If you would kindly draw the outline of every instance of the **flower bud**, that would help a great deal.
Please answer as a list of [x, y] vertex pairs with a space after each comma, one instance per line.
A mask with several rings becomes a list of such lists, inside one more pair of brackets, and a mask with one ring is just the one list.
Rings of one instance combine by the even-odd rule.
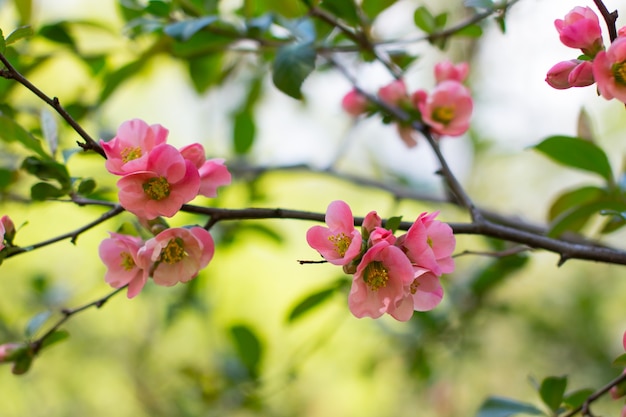
[[406, 86], [403, 80], [397, 79], [385, 86], [380, 88], [378, 92], [378, 95], [380, 99], [388, 104], [394, 105], [398, 105], [404, 99], [408, 98]]
[[572, 71], [578, 66], [578, 60], [569, 60], [560, 62], [553, 66], [548, 72], [545, 81], [552, 87], [556, 89], [567, 89], [573, 86], [569, 83], [569, 76]]
[[359, 93], [356, 89], [352, 89], [351, 91], [346, 94], [342, 100], [342, 108], [349, 114], [356, 117], [366, 112], [368, 107], [368, 101], [366, 97]]

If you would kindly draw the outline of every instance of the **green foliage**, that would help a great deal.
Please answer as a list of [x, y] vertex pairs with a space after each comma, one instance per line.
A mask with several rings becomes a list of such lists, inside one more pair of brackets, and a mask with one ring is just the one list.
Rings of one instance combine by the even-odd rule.
[[357, 7], [354, 0], [323, 0], [320, 4], [320, 6], [333, 14], [337, 17], [344, 20], [351, 25], [358, 25], [359, 21], [359, 15], [358, 17]]
[[41, 329], [43, 325], [47, 322], [51, 315], [51, 311], [45, 311], [36, 315], [30, 319], [25, 329], [25, 335], [27, 338], [31, 338]]
[[22, 144], [26, 149], [34, 152], [42, 158], [49, 158], [48, 154], [44, 151], [40, 141], [35, 138], [13, 119], [3, 114], [0, 114], [0, 140], [9, 143], [18, 142]]
[[475, 417], [509, 417], [519, 415], [544, 415], [546, 414], [536, 407], [534, 405], [502, 397], [490, 397], [481, 405]]
[[273, 64], [273, 73], [272, 80], [277, 88], [289, 96], [298, 99], [302, 99], [301, 86], [305, 80], [315, 68], [316, 52], [311, 42], [294, 43], [279, 48]]
[[546, 378], [542, 381], [539, 389], [539, 393], [542, 400], [554, 414], [560, 407], [563, 400], [567, 383], [567, 377], [552, 377], [554, 376]]
[[370, 19], [374, 19], [382, 12], [392, 5], [396, 3], [396, 0], [363, 0], [361, 7], [363, 11]]
[[259, 374], [259, 369], [263, 354], [263, 347], [259, 339], [253, 330], [249, 327], [245, 325], [235, 325], [230, 328], [230, 333], [233, 340], [235, 349], [238, 355], [238, 357], [245, 366], [251, 378], [256, 379]]
[[[13, 31], [6, 37], [5, 44], [8, 45], [14, 44], [20, 40], [25, 39], [32, 37], [34, 33], [32, 28], [29, 25], [23, 26], [17, 28]], [[3, 50], [4, 52], [4, 47]]]
[[551, 136], [533, 147], [538, 151], [555, 161], [565, 166], [582, 170], [600, 175], [603, 178], [610, 184], [614, 183], [613, 173], [607, 156], [603, 150], [593, 143], [581, 138], [564, 136]]
[[341, 277], [323, 288], [308, 295], [299, 301], [290, 311], [287, 317], [287, 322], [292, 323], [296, 321], [332, 298], [332, 296], [345, 286], [346, 278]]
[[400, 225], [400, 224], [402, 220], [402, 216], [393, 216], [395, 217], [391, 217], [384, 222], [384, 226], [385, 228], [390, 230], [394, 233], [395, 233]]
[[164, 28], [164, 32], [169, 36], [177, 40], [184, 42], [188, 40], [199, 31], [210, 25], [218, 20], [218, 16], [203, 16], [205, 17], [178, 22], [168, 25]]

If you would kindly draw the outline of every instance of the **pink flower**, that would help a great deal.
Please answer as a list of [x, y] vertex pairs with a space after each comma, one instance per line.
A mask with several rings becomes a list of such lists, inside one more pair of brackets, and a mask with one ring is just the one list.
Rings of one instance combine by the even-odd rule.
[[12, 243], [16, 233], [16, 229], [14, 224], [8, 215], [5, 215], [0, 218], [0, 232], [3, 236], [0, 236], [0, 251], [3, 247], [3, 241], [5, 241], [12, 245]]
[[16, 358], [15, 357], [17, 352], [25, 349], [25, 345], [21, 343], [6, 343], [1, 345], [0, 346], [0, 363], [9, 363], [13, 362]]
[[329, 262], [335, 265], [347, 265], [360, 254], [361, 248], [361, 236], [354, 226], [354, 219], [350, 207], [343, 201], [338, 200], [330, 203], [326, 212], [325, 220], [328, 227], [318, 226], [311, 227], [307, 232], [306, 238], [309, 245], [316, 250]]
[[608, 100], [614, 98], [626, 103], [626, 37], [620, 36], [611, 44], [607, 51], [602, 51], [597, 54], [593, 62], [593, 75], [597, 83], [598, 90], [603, 97]]
[[623, 345], [625, 351], [626, 349], [626, 331], [623, 336]]
[[592, 9], [588, 7], [577, 6], [568, 13], [564, 19], [557, 19], [554, 23], [559, 35], [561, 42], [568, 47], [580, 49], [586, 54], [593, 58], [603, 47], [601, 29], [598, 17]]
[[349, 308], [353, 315], [359, 318], [366, 317], [377, 318], [386, 312], [398, 320], [403, 321], [409, 320], [413, 313], [413, 303], [412, 299], [405, 289], [413, 280], [414, 276], [413, 267], [404, 253], [397, 247], [383, 241], [367, 250], [357, 268], [352, 284], [348, 299]]
[[465, 62], [460, 63], [455, 65], [448, 61], [444, 61], [435, 65], [434, 69], [436, 82], [437, 84], [447, 80], [451, 80], [460, 82], [464, 82], [467, 77], [469, 70], [469, 65]]
[[379, 89], [378, 94], [380, 99], [388, 104], [397, 105], [404, 100], [408, 98], [406, 86], [403, 80], [397, 79], [387, 85]]
[[384, 241], [391, 245], [395, 244], [396, 238], [392, 231], [381, 227], [378, 227], [373, 230], [369, 236], [368, 242], [371, 247], [382, 241]]
[[364, 239], [368, 239], [371, 232], [376, 228], [382, 226], [382, 220], [376, 211], [370, 211], [365, 217], [362, 223], [361, 230], [362, 235]]
[[217, 197], [217, 188], [231, 183], [231, 175], [224, 163], [224, 159], [214, 159], [206, 160], [204, 149], [201, 144], [196, 143], [180, 148], [181, 155], [187, 160], [191, 161], [198, 170], [200, 177], [200, 185], [198, 194], [208, 197]]
[[546, 82], [552, 87], [556, 89], [566, 89], [572, 87], [582, 87], [592, 85], [595, 81], [593, 74], [593, 65], [591, 61], [585, 61], [574, 59], [572, 60], [559, 62], [548, 71], [546, 78]]
[[398, 238], [396, 245], [401, 247], [413, 264], [420, 267], [428, 269], [437, 276], [454, 271], [454, 261], [451, 256], [454, 250], [456, 242], [451, 227], [445, 223], [439, 221], [434, 219], [440, 212], [434, 212], [429, 214], [425, 212], [420, 215], [409, 229], [406, 234]]
[[415, 311], [428, 311], [434, 309], [441, 301], [443, 297], [443, 289], [437, 276], [428, 269], [418, 267], [414, 267], [415, 277], [413, 281], [408, 287], [408, 291], [411, 295], [413, 302], [413, 307]]
[[101, 140], [100, 143], [106, 155], [107, 159], [105, 166], [109, 172], [119, 175], [145, 170], [148, 154], [152, 149], [161, 144], [165, 143], [168, 134], [168, 130], [158, 124], [150, 125], [139, 119], [134, 119], [125, 122], [120, 126], [115, 137], [107, 142]]
[[128, 298], [132, 298], [136, 296], [145, 285], [148, 273], [143, 267], [138, 257], [138, 251], [143, 245], [143, 240], [137, 237], [115, 233], [110, 233], [111, 237], [102, 241], [99, 247], [99, 256], [108, 269], [105, 275], [105, 281], [114, 288], [119, 288], [128, 285], [128, 290], [127, 294]]
[[138, 255], [143, 265], [151, 265], [147, 268], [152, 271], [151, 275], [157, 285], [172, 286], [179, 282], [187, 282], [196, 277], [200, 270], [207, 266], [214, 254], [214, 242], [209, 232], [201, 227], [193, 227], [189, 228], [170, 228], [160, 233], [153, 238], [148, 240], [140, 250]]
[[148, 219], [153, 219], [159, 216], [172, 217], [183, 205], [197, 196], [200, 185], [200, 176], [197, 169], [191, 161], [184, 159], [180, 152], [170, 145], [163, 144], [154, 148], [149, 154], [144, 171], [140, 171], [125, 175], [118, 182], [120, 204], [127, 210], [140, 217]]
[[414, 105], [420, 110], [424, 122], [429, 125], [433, 132], [440, 135], [458, 136], [466, 132], [469, 127], [469, 123], [473, 108], [473, 102], [469, 90], [457, 81], [448, 80], [438, 84], [430, 95], [426, 96], [423, 91], [414, 92], [413, 99]]
[[354, 88], [344, 96], [342, 100], [342, 108], [349, 114], [356, 117], [368, 111], [369, 104], [367, 98], [361, 94]]

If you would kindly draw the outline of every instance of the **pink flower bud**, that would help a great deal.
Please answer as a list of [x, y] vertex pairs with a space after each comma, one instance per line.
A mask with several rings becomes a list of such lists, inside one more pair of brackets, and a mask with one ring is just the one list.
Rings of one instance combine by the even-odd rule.
[[1, 345], [0, 346], [0, 363], [8, 363], [13, 362], [14, 358], [14, 354], [19, 350], [24, 348], [24, 345], [19, 343], [6, 343]]
[[444, 61], [435, 65], [434, 69], [436, 81], [438, 83], [448, 80], [454, 80], [460, 82], [465, 81], [469, 71], [469, 65], [465, 62], [460, 63], [455, 65], [448, 61]]
[[570, 73], [568, 77], [568, 83], [573, 87], [583, 87], [591, 85], [595, 83], [595, 80], [593, 74], [593, 65], [591, 61], [581, 61]]
[[568, 47], [580, 49], [586, 54], [593, 58], [597, 52], [603, 49], [601, 29], [598, 17], [592, 9], [588, 7], [577, 6], [568, 13], [564, 19], [557, 19], [554, 23], [560, 37], [561, 42]]
[[352, 89], [351, 91], [346, 94], [342, 100], [342, 108], [349, 114], [356, 117], [366, 112], [368, 105], [368, 101], [366, 97], [359, 93], [356, 89]]
[[370, 211], [365, 217], [361, 229], [361, 233], [364, 239], [368, 239], [371, 232], [376, 228], [382, 226], [382, 219], [378, 215], [376, 211]]
[[395, 105], [399, 104], [404, 99], [408, 98], [406, 86], [403, 80], [397, 79], [385, 86], [380, 88], [378, 92], [378, 95], [380, 99], [388, 104]]
[[548, 72], [545, 81], [552, 87], [556, 89], [567, 89], [573, 86], [569, 83], [569, 76], [574, 69], [578, 66], [578, 60], [569, 60], [560, 62], [553, 66]]

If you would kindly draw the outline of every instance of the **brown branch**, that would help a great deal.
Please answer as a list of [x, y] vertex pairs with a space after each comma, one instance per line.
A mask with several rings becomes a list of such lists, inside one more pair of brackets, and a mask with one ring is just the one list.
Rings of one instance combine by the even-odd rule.
[[6, 57], [0, 53], [0, 61], [6, 68], [0, 71], [0, 76], [7, 79], [12, 79], [21, 84], [56, 111], [84, 140], [84, 143], [76, 142], [84, 151], [92, 150], [106, 158], [104, 151], [101, 147], [71, 116], [60, 103], [57, 97], [51, 98], [33, 84], [15, 69]]
[[622, 373], [620, 376], [614, 379], [610, 382], [589, 396], [583, 404], [570, 411], [562, 416], [560, 417], [572, 417], [582, 411], [584, 415], [591, 416], [590, 407], [591, 403], [592, 403], [608, 393], [612, 387], [616, 386], [621, 383], [626, 381], [626, 373]]
[[618, 13], [616, 9], [612, 12], [609, 12], [607, 8], [604, 4], [602, 0], [594, 0], [595, 5], [599, 10], [602, 16], [606, 23], [609, 33], [610, 42], [612, 43], [617, 37], [616, 21], [618, 17]]

